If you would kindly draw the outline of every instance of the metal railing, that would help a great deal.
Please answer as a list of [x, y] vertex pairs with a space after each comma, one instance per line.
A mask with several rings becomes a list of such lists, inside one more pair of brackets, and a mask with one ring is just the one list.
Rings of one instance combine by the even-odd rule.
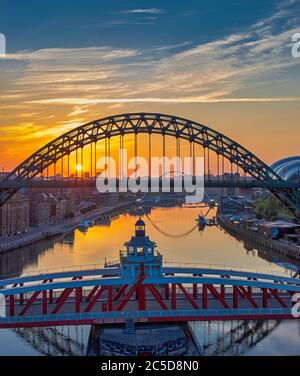
[[[240, 272], [272, 275], [277, 276], [288, 277], [288, 274], [292, 272], [287, 269], [283, 271], [279, 267], [277, 270], [273, 269], [255, 268], [240, 266], [234, 266], [218, 264], [194, 263], [189, 262], [173, 261], [163, 261], [163, 268], [176, 268], [174, 267], [183, 268], [188, 268], [211, 269], [222, 270]], [[117, 265], [121, 262], [117, 259], [113, 259], [109, 260], [105, 259], [104, 260], [103, 264], [88, 264], [67, 266], [54, 268], [50, 268], [38, 270], [28, 270], [24, 272], [18, 277], [14, 274], [8, 274], [0, 276], [0, 281], [6, 279], [12, 278], [31, 277], [29, 276], [36, 277], [40, 275], [58, 273], [84, 271], [94, 271], [105, 268], [105, 264], [107, 266]]]
[[179, 267], [186, 268], [195, 268], [204, 269], [221, 270], [250, 273], [262, 274], [275, 275], [273, 276], [279, 275], [285, 277], [291, 271], [287, 269], [284, 271], [279, 268], [277, 270], [273, 269], [256, 268], [254, 267], [235, 266], [220, 264], [193, 263], [188, 262], [164, 261], [163, 263], [163, 267], [168, 268], [166, 267], [173, 268]]
[[2, 278], [3, 279], [25, 277], [44, 275], [45, 274], [58, 273], [82, 271], [92, 271], [102, 269], [104, 268], [104, 263], [102, 264], [90, 264], [76, 265], [60, 267], [56, 267], [44, 269], [34, 270], [28, 270], [24, 272], [18, 277], [17, 277], [13, 274], [0, 275], [0, 282]]

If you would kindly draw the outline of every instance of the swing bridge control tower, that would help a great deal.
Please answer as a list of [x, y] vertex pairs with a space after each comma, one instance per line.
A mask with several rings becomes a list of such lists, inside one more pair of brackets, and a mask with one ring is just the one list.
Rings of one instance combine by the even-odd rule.
[[120, 264], [121, 274], [126, 277], [137, 279], [141, 275], [148, 277], [160, 277], [163, 275], [162, 264], [162, 256], [157, 249], [157, 244], [148, 238], [150, 237], [146, 235], [144, 220], [139, 219], [135, 225], [135, 234], [129, 241], [125, 243], [126, 251], [120, 251]]

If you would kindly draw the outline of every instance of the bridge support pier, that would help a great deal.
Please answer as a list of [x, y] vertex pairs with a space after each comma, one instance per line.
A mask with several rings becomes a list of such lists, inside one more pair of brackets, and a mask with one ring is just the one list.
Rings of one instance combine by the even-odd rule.
[[225, 299], [225, 285], [220, 285], [220, 293], [223, 299], [224, 297]]
[[263, 289], [263, 308], [268, 308], [268, 289], [264, 288]]
[[207, 309], [208, 307], [208, 298], [207, 285], [205, 284], [203, 284], [202, 289], [202, 307], [203, 309]]
[[239, 293], [237, 288], [236, 287], [235, 285], [233, 288], [233, 308], [237, 309], [238, 307], [238, 301]]
[[14, 316], [15, 314], [15, 299], [14, 295], [10, 295], [9, 298], [9, 312], [10, 316]]
[[176, 309], [176, 284], [172, 284], [172, 300], [171, 298], [172, 309]]
[[81, 310], [82, 293], [82, 288], [77, 288], [76, 291], [75, 295], [76, 295], [75, 299], [76, 299], [75, 305], [75, 309], [76, 313], [79, 313]]
[[[19, 301], [22, 306], [24, 303], [24, 293], [21, 293], [19, 297]], [[22, 283], [20, 283], [20, 287], [23, 287], [25, 285]]]
[[137, 291], [138, 298], [139, 304], [139, 310], [144, 311], [146, 308], [146, 299], [145, 290], [145, 286], [141, 284], [138, 288]]
[[197, 289], [198, 289], [197, 284], [193, 284], [193, 298], [196, 299], [197, 299], [198, 292]]
[[[196, 283], [194, 283], [193, 286], [193, 298], [196, 299], [197, 299], [198, 291], [197, 292], [198, 287]], [[197, 274], [193, 274], [193, 277], [197, 277], [198, 276]]]
[[[49, 290], [49, 304], [52, 304], [53, 302], [53, 290]], [[53, 279], [51, 279], [50, 278], [49, 283], [53, 283]]]
[[47, 314], [47, 290], [44, 290], [42, 293], [42, 312], [43, 314]]
[[170, 296], [170, 291], [169, 284], [166, 284], [165, 287], [165, 299], [169, 300]]
[[110, 286], [108, 288], [108, 301], [107, 308], [108, 306], [108, 311], [112, 311], [113, 309], [113, 288], [114, 287]]

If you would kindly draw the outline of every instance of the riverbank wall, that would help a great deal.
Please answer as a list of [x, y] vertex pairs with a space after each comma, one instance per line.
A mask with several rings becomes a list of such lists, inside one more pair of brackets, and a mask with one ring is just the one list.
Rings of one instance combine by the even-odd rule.
[[264, 235], [258, 233], [250, 229], [243, 227], [239, 224], [236, 224], [229, 220], [221, 214], [217, 215], [219, 225], [227, 232], [231, 235], [241, 240], [248, 241], [255, 245], [262, 246], [275, 252], [279, 255], [285, 256], [286, 258], [295, 260], [300, 261], [300, 247], [289, 242], [285, 240], [275, 240]]

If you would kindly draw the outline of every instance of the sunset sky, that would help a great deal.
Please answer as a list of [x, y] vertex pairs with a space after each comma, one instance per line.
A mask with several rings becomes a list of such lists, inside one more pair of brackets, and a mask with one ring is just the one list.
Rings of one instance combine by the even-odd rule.
[[294, 58], [291, 53], [293, 33], [300, 32], [300, 1], [248, 0], [209, 1], [189, 0], [132, 1], [116, 0], [54, 0], [46, 2], [35, 0], [1, 0], [0, 19], [0, 33], [6, 34], [7, 56], [0, 58], [0, 140], [1, 156], [0, 167], [9, 170], [47, 142], [68, 130], [92, 120], [119, 113], [141, 111], [159, 112], [188, 118], [205, 124], [233, 138], [269, 163], [286, 155], [300, 155], [300, 58]]

